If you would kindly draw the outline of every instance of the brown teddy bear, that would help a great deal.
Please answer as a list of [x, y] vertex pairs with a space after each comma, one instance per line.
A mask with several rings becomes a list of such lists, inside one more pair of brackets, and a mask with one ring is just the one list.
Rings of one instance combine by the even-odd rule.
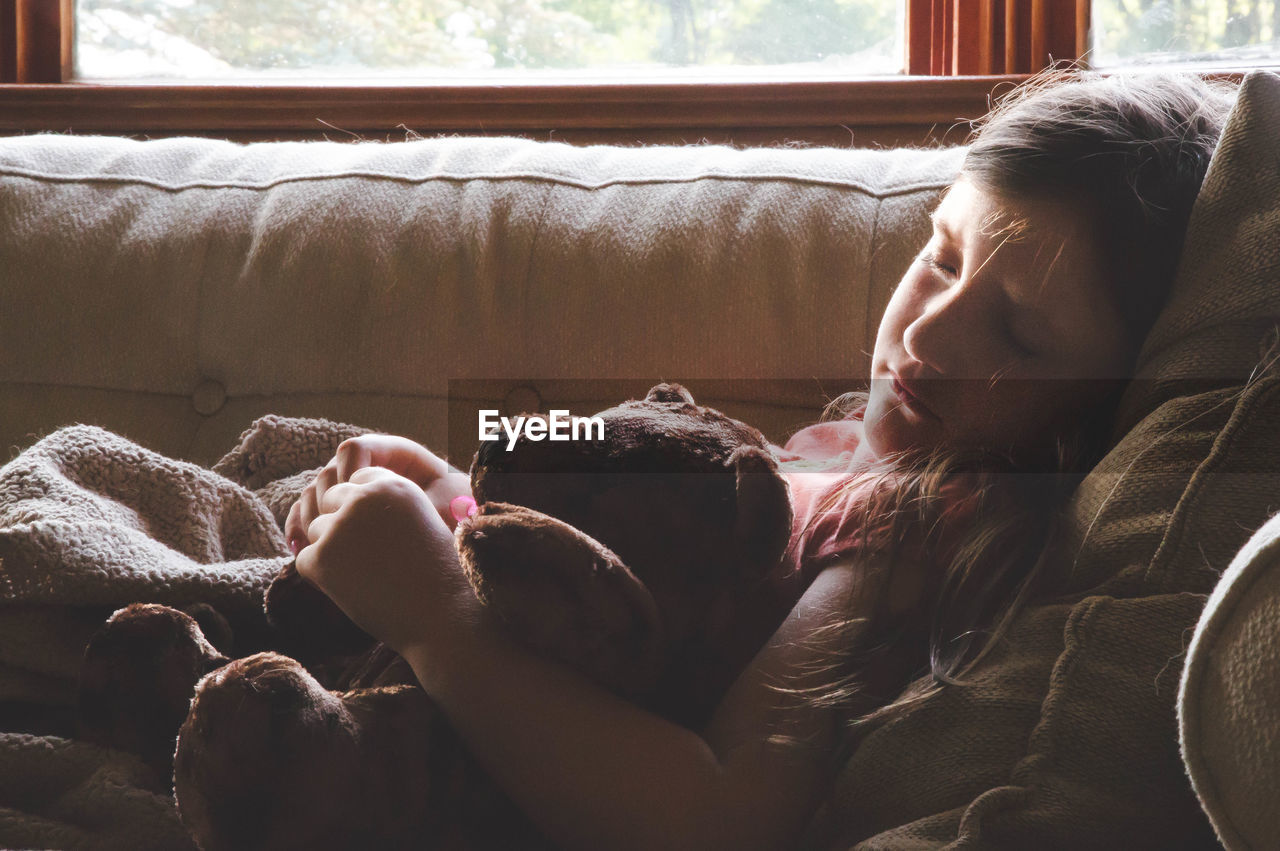
[[[769, 579], [788, 542], [793, 517], [787, 485], [760, 431], [701, 405], [679, 384], [658, 384], [645, 397], [602, 412], [604, 439], [482, 443], [469, 471], [478, 511], [458, 524], [455, 540], [462, 564], [479, 598], [524, 642], [667, 718], [694, 728], [704, 724], [721, 696], [786, 614], [787, 606]], [[133, 606], [116, 613], [87, 649], [81, 696], [82, 731], [87, 737], [142, 752], [162, 770], [170, 753], [180, 818], [203, 848], [537, 848], [547, 844], [477, 766], [403, 660], [352, 625], [326, 597], [300, 578], [290, 563], [273, 582], [264, 599], [268, 617], [282, 633], [281, 649], [231, 661], [203, 636], [200, 610], [188, 614], [160, 606]], [[138, 692], [161, 696], [144, 710], [135, 705]]]

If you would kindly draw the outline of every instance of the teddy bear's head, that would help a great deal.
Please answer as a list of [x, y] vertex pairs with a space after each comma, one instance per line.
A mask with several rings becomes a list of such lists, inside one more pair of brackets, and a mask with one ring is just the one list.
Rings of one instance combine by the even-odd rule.
[[792, 515], [788, 487], [760, 431], [696, 401], [683, 386], [663, 383], [652, 388], [643, 400], [632, 400], [597, 414], [604, 436], [561, 441], [530, 439], [525, 431], [511, 448], [505, 440], [483, 443], [471, 466], [471, 485], [479, 510], [458, 525], [456, 541], [462, 562], [479, 596], [525, 641], [572, 664], [599, 681], [630, 697], [683, 688], [708, 677], [703, 669], [723, 653], [718, 644], [732, 640], [740, 601], [757, 592], [766, 574], [779, 563], [790, 534]]

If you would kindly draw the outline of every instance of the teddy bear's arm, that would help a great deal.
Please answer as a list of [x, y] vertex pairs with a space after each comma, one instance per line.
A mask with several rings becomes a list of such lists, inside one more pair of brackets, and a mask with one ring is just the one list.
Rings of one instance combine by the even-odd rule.
[[[839, 617], [855, 575], [847, 565], [826, 569], [810, 586], [785, 622], [730, 690], [702, 734], [680, 727], [613, 695], [568, 668], [523, 649], [480, 610], [460, 619], [447, 648], [412, 647], [405, 654], [423, 685], [441, 705], [474, 754], [514, 800], [558, 844], [567, 848], [778, 848], [796, 840], [817, 805], [829, 776], [835, 719], [831, 712], [773, 689], [774, 684], [804, 685], [815, 669], [830, 661], [829, 651], [802, 640]], [[765, 743], [778, 733], [805, 743], [790, 749]]]

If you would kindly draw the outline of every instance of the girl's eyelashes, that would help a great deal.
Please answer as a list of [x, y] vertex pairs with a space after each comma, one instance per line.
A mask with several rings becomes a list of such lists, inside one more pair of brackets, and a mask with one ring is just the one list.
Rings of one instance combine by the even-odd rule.
[[[925, 249], [917, 256], [917, 260], [950, 280], [958, 278], [958, 269], [940, 260], [938, 255], [929, 249]], [[1019, 357], [1026, 358], [1035, 357], [1038, 353], [1036, 349], [1025, 343], [1009, 322], [1005, 322], [1002, 326], [1004, 335], [1010, 347], [1016, 352]]]
[[954, 278], [958, 276], [958, 271], [955, 267], [941, 262], [936, 254], [926, 249], [919, 255], [917, 259], [932, 269], [948, 277]]

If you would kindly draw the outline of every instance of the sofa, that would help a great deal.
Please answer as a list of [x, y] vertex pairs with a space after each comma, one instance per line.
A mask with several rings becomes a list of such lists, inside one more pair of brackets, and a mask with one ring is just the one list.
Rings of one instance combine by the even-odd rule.
[[[465, 467], [476, 444], [476, 409], [594, 412], [663, 379], [683, 382], [700, 401], [756, 425], [776, 442], [817, 417], [827, 399], [864, 383], [879, 313], [929, 231], [928, 213], [961, 164], [964, 148], [891, 149], [574, 146], [514, 138], [446, 137], [396, 143], [237, 143], [191, 138], [149, 140], [48, 134], [0, 139], [0, 438], [9, 460], [64, 425], [93, 424], [164, 457], [211, 466], [261, 417], [316, 418], [411, 436]], [[1278, 775], [1280, 524], [1268, 521], [1280, 504], [1280, 377], [1270, 366], [1280, 299], [1280, 75], [1249, 74], [1195, 209], [1173, 296], [1141, 352], [1138, 377], [1124, 398], [1112, 450], [1076, 489], [1050, 559], [1061, 582], [1025, 609], [967, 686], [947, 689], [862, 739], [797, 848], [1267, 847], [1280, 832], [1273, 804]], [[41, 502], [0, 521], [0, 846], [176, 848], [185, 844], [169, 799], [131, 756], [75, 740], [68, 720], [84, 643], [106, 607], [134, 602], [101, 590], [93, 599], [22, 596], [6, 578], [24, 556], [7, 539], [55, 510]]]

